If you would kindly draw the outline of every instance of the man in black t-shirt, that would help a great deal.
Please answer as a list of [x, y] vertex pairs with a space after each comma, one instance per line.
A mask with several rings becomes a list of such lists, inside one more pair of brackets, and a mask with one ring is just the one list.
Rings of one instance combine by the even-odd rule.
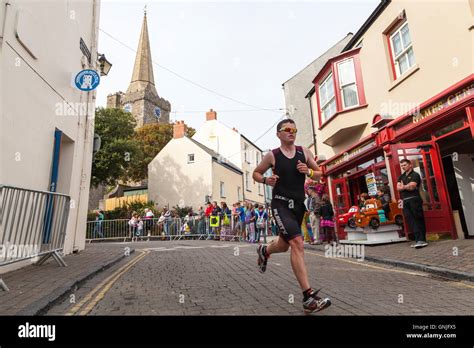
[[423, 212], [423, 202], [419, 192], [419, 190], [421, 183], [421, 178], [419, 174], [413, 170], [413, 167], [411, 161], [407, 159], [403, 159], [400, 161], [401, 169], [405, 172], [398, 178], [397, 189], [400, 193], [400, 196], [403, 201], [403, 211], [405, 219], [411, 230], [413, 231], [415, 239], [415, 244], [412, 244], [411, 247], [420, 248], [427, 246], [426, 239], [426, 230]]

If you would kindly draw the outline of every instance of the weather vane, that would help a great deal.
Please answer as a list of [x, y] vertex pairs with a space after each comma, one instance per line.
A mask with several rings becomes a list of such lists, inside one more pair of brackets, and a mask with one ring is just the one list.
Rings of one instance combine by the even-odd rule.
[[147, 11], [147, 6], [145, 3], [144, 10], [144, 14], [146, 17]]

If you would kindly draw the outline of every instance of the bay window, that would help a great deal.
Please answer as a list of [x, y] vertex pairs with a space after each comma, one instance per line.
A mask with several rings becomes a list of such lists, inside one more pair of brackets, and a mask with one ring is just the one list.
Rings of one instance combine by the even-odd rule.
[[336, 105], [334, 87], [333, 76], [331, 72], [329, 75], [321, 85], [320, 88], [320, 99], [321, 111], [323, 122], [327, 121], [330, 117], [334, 115], [336, 111]]
[[343, 109], [359, 105], [357, 90], [355, 71], [352, 57], [341, 62], [337, 64], [338, 66], [339, 83], [342, 102], [343, 104]]
[[338, 56], [329, 59], [313, 81], [315, 85], [316, 97], [318, 107], [319, 125], [320, 129], [333, 118], [342, 113], [367, 106], [365, 96], [359, 58], [360, 46], [350, 51], [344, 52]]

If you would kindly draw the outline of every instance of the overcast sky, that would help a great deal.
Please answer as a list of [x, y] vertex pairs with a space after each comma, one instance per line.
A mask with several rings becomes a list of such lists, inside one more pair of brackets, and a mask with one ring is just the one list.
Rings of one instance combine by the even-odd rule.
[[[148, 29], [154, 66], [155, 85], [160, 96], [170, 101], [172, 106], [171, 120], [183, 120], [192, 127], [199, 128], [205, 120], [205, 111], [212, 108], [218, 112], [218, 120], [231, 127], [235, 127], [253, 142], [258, 138], [284, 114], [285, 103], [281, 85], [351, 31], [355, 33], [378, 4], [380, 0], [334, 1], [175, 1], [136, 1], [102, 0], [98, 52], [104, 53], [113, 66], [108, 76], [102, 78], [97, 97], [97, 106], [106, 106], [106, 95], [118, 91], [126, 91], [130, 81], [143, 18], [143, 7], [147, 4]], [[273, 129], [255, 143], [264, 150], [278, 146]]]

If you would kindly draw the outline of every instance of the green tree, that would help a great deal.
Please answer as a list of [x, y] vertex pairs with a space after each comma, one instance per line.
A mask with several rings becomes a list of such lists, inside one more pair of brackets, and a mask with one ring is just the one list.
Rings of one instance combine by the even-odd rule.
[[131, 113], [126, 112], [120, 109], [108, 108], [97, 108], [95, 118], [95, 133], [99, 135], [101, 139], [101, 149], [94, 155], [92, 166], [92, 171], [91, 186], [97, 187], [100, 184], [115, 186], [119, 180], [123, 180], [127, 181], [127, 170], [136, 163], [136, 159], [141, 157], [140, 148], [134, 138], [134, 128], [136, 123]]
[[191, 206], [187, 206], [181, 207], [177, 205], [173, 207], [172, 210], [174, 210], [180, 218], [182, 218], [189, 214], [188, 213], [193, 211]]
[[[127, 174], [128, 179], [134, 181], [139, 181], [148, 178], [148, 165], [154, 158], [166, 145], [173, 137], [173, 124], [147, 124], [135, 131], [134, 138], [138, 145], [140, 151], [135, 161], [133, 166], [128, 167]], [[195, 130], [192, 128], [187, 128], [186, 136], [191, 137], [195, 134]]]

